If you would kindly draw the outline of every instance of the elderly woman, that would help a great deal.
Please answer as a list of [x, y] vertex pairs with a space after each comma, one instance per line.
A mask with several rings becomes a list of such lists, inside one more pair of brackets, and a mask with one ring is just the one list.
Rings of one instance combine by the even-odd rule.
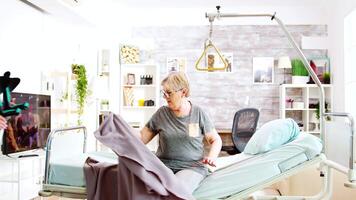
[[[162, 92], [164, 97], [167, 102], [168, 106], [162, 106], [152, 117], [141, 131], [141, 139], [146, 145], [157, 133], [159, 137], [159, 146], [156, 154], [163, 163], [174, 172], [176, 176], [180, 179], [191, 193], [199, 186], [200, 182], [204, 179], [208, 172], [205, 164], [215, 166], [215, 161], [221, 149], [222, 143], [220, 138], [207, 114], [198, 106], [191, 103], [188, 99], [190, 92], [189, 82], [185, 74], [178, 72], [172, 72], [161, 83], [163, 88]], [[211, 146], [209, 153], [204, 158], [204, 148], [203, 141], [204, 137]]]

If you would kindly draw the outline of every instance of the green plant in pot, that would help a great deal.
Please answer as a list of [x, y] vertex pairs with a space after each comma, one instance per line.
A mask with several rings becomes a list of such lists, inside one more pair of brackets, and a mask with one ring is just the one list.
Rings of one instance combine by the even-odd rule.
[[330, 73], [329, 72], [325, 72], [325, 74], [324, 72], [322, 76], [323, 78], [323, 83], [326, 84], [330, 84]]
[[291, 61], [292, 67], [292, 83], [295, 84], [306, 84], [309, 80], [309, 74], [303, 63], [300, 59], [294, 59]]
[[[319, 101], [316, 105], [316, 111], [315, 109], [316, 117], [319, 121], [320, 117], [320, 103]], [[325, 101], [325, 112], [328, 112], [327, 104]], [[329, 115], [328, 117], [327, 115], [326, 120], [328, 120], [329, 122], [330, 119]]]
[[86, 70], [84, 65], [72, 64], [72, 72], [75, 76], [76, 74], [76, 85], [75, 89], [76, 97], [76, 101], [78, 105], [78, 125], [81, 125], [82, 123], [81, 118], [84, 112], [84, 108], [87, 96], [88, 96], [88, 82], [86, 74]]

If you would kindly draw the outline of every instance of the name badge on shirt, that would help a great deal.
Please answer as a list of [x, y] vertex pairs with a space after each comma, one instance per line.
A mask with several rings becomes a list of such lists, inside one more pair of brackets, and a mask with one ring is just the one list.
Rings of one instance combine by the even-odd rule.
[[189, 136], [192, 137], [198, 137], [199, 135], [199, 124], [197, 123], [190, 123], [189, 126]]

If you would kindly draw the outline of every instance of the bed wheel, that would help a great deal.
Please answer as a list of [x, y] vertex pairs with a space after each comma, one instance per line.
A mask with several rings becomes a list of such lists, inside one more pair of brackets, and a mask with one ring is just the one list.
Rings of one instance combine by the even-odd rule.
[[356, 188], [356, 183], [354, 182], [346, 182], [345, 181], [344, 186], [347, 187], [354, 189]]
[[324, 171], [323, 173], [321, 170], [320, 175], [320, 177], [325, 177]]
[[48, 191], [39, 191], [39, 196], [43, 197], [47, 197], [52, 196], [52, 192]]

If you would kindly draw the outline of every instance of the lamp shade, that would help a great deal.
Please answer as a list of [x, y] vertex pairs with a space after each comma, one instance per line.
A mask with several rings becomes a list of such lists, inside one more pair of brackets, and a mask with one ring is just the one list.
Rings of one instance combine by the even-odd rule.
[[284, 57], [280, 57], [278, 60], [278, 68], [284, 68], [282, 69], [287, 68], [292, 68], [291, 61], [289, 57], [290, 56], [282, 56]]

